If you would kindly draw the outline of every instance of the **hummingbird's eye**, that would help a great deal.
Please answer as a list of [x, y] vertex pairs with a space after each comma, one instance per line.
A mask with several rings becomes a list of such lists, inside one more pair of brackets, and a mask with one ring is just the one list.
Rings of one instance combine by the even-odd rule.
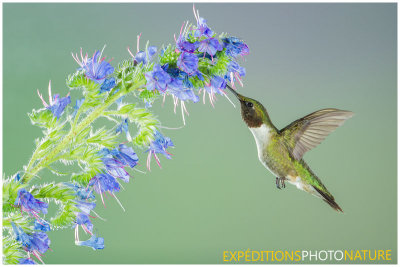
[[247, 107], [252, 108], [253, 107], [253, 103], [251, 102], [247, 102], [245, 103]]

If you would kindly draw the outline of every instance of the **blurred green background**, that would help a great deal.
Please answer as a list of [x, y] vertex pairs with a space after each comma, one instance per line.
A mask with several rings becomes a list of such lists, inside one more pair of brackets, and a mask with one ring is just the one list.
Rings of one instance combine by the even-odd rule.
[[[126, 209], [124, 213], [113, 198], [106, 199], [107, 209], [100, 204], [96, 210], [106, 221], [94, 220], [96, 232], [105, 239], [105, 249], [101, 251], [75, 246], [73, 230], [69, 229], [49, 233], [53, 252], [47, 252], [44, 257], [45, 263], [222, 263], [224, 250], [267, 250], [392, 249], [392, 263], [397, 263], [397, 212], [396, 149], [397, 145], [396, 90], [397, 4], [196, 4], [214, 32], [227, 32], [244, 39], [250, 47], [250, 54], [242, 64], [246, 69], [245, 86], [238, 91], [264, 103], [276, 127], [282, 128], [294, 120], [321, 108], [332, 107], [354, 111], [356, 115], [333, 133], [319, 146], [305, 155], [305, 159], [335, 197], [346, 214], [336, 213], [322, 201], [290, 186], [284, 190], [276, 190], [274, 177], [259, 163], [253, 137], [241, 120], [239, 111], [221, 96], [214, 109], [209, 103], [188, 104], [190, 116], [182, 130], [163, 130], [175, 143], [173, 160], [161, 158], [163, 169], [159, 170], [153, 161], [152, 172], [145, 175], [135, 172], [134, 178], [118, 196]], [[87, 52], [107, 46], [105, 53], [108, 58], [114, 57], [114, 65], [128, 56], [126, 46], [136, 47], [136, 35], [142, 32], [142, 48], [147, 40], [158, 47], [171, 42], [185, 20], [194, 21], [191, 4], [8, 4], [3, 5], [3, 174], [12, 175], [26, 164], [34, 148], [34, 138], [41, 136], [40, 130], [30, 125], [27, 112], [42, 105], [35, 90], [45, 91], [51, 78], [53, 91], [66, 95], [65, 78], [78, 67], [70, 55], [71, 51], [78, 52], [81, 46]], [[162, 108], [160, 100], [153, 106], [165, 126], [174, 127], [183, 125], [180, 114], [174, 115], [170, 98]], [[41, 178], [46, 181], [63, 179], [44, 172]], [[143, 170], [146, 155], [139, 152]]]

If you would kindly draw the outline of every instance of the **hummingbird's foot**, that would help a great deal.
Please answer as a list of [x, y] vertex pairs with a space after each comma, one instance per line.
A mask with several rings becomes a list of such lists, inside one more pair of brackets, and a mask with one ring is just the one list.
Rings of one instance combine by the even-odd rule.
[[286, 187], [285, 183], [285, 179], [287, 178], [284, 177], [276, 177], [276, 187], [279, 189], [281, 189], [281, 187], [284, 188]]

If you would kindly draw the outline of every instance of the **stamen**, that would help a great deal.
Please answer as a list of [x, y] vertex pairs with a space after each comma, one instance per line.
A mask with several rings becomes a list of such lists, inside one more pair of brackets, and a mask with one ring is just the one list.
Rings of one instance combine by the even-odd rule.
[[134, 58], [135, 57], [131, 51], [130, 50], [129, 46], [127, 46], [127, 50], [130, 55]]
[[102, 202], [104, 206], [104, 208], [106, 208], [103, 197], [103, 192], [100, 191], [100, 194]]
[[39, 97], [42, 101], [43, 105], [47, 108], [49, 105], [44, 101], [43, 97], [40, 93], [38, 89], [37, 88], [37, 92]]
[[186, 106], [184, 102], [185, 101], [181, 101], [181, 106], [183, 106], [183, 108], [186, 114], [189, 116], [189, 114], [186, 108]]
[[132, 170], [139, 172], [143, 174], [145, 174], [147, 173], [136, 168], [135, 168]]
[[153, 154], [155, 159], [157, 163], [161, 170], [161, 167], [162, 169], [160, 162], [159, 163], [159, 159], [156, 154], [155, 152], [154, 154]]
[[54, 104], [52, 102], [51, 87], [51, 80], [49, 80], [48, 90], [49, 98], [49, 102], [50, 104], [49, 103], [50, 106]]
[[112, 193], [110, 194], [113, 195], [117, 201], [119, 205], [120, 205], [124, 212], [125, 212], [125, 209], [122, 205], [118, 198]]
[[140, 46], [139, 43], [140, 45], [140, 40], [142, 33], [140, 33], [137, 37], [137, 54], [140, 50]]
[[196, 20], [197, 24], [199, 20], [197, 17], [196, 14], [195, 4], [193, 4], [193, 10], [194, 16]]
[[184, 125], [186, 125], [185, 120], [184, 112], [182, 103], [181, 106], [181, 110], [183, 122]]
[[102, 221], [106, 221], [107, 220], [101, 217], [93, 210], [92, 211], [97, 217], [98, 218], [102, 220]]
[[243, 84], [241, 79], [237, 72], [235, 72], [235, 75], [236, 79], [243, 88]]
[[146, 164], [148, 170], [151, 171], [150, 166], [151, 155], [152, 151], [149, 151], [147, 159]]
[[[103, 48], [100, 53], [99, 59], [102, 58], [102, 55], [105, 48], [107, 46], [105, 45], [104, 44]], [[101, 62], [104, 58], [100, 60], [97, 62]]]

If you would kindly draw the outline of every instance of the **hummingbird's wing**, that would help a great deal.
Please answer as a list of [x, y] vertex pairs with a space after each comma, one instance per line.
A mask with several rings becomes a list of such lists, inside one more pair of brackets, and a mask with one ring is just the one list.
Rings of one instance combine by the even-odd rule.
[[291, 124], [281, 130], [280, 134], [283, 140], [291, 151], [296, 160], [300, 160], [305, 153], [315, 147], [320, 143], [333, 131], [344, 123], [344, 122], [355, 114], [353, 112], [330, 108], [328, 109], [323, 109], [312, 113], [291, 123]]

